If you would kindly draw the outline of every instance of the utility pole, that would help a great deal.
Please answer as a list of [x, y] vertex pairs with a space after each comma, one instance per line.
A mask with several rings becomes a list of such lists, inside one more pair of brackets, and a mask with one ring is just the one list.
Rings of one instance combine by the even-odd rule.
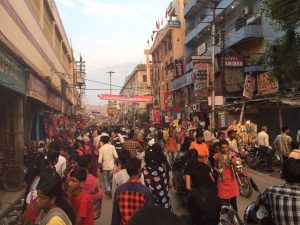
[[212, 87], [211, 96], [211, 124], [212, 128], [215, 128], [215, 38], [216, 34], [215, 33], [216, 29], [215, 25], [216, 9], [217, 5], [219, 1], [218, 0], [214, 0], [212, 1], [213, 7], [213, 17], [212, 21], [211, 38], [211, 52], [212, 68], [211, 73], [212, 71], [211, 78]]
[[[86, 73], [85, 66], [85, 60], [84, 62], [80, 53], [80, 57], [79, 61], [76, 61], [76, 87], [79, 91], [79, 99], [81, 107], [83, 108], [83, 104], [85, 95], [85, 77]], [[79, 103], [76, 104], [79, 105]]]
[[115, 72], [111, 71], [106, 72], [110, 75], [110, 94], [112, 94], [112, 82], [111, 78], [112, 74], [116, 73]]

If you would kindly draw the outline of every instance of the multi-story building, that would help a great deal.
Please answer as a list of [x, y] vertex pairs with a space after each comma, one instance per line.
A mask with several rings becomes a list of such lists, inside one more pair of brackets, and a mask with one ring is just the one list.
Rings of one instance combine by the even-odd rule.
[[[263, 66], [264, 62], [264, 55], [268, 43], [272, 43], [281, 33], [273, 30], [269, 19], [258, 13], [262, 2], [261, 0], [244, 0], [240, 1], [232, 0], [218, 0], [210, 1], [206, 0], [202, 1], [191, 0], [185, 5], [184, 16], [186, 21], [185, 46], [186, 72], [184, 80], [192, 80], [196, 82], [195, 74], [199, 68], [203, 68], [203, 63], [208, 65], [206, 72], [207, 76], [207, 85], [195, 91], [195, 85], [191, 82], [187, 82], [176, 88], [182, 92], [187, 89], [189, 94], [187, 112], [193, 117], [202, 114], [206, 119], [205, 123], [209, 125], [210, 105], [212, 83], [210, 83], [213, 74], [215, 78], [216, 102], [216, 114], [217, 127], [226, 127], [234, 120], [239, 121], [243, 102], [247, 102], [245, 109], [245, 118], [253, 120], [259, 127], [263, 125], [269, 126], [272, 139], [277, 131], [279, 133], [279, 126], [288, 119], [284, 119], [285, 115], [278, 119], [279, 112], [273, 113], [279, 107], [270, 102], [266, 102], [265, 98], [254, 93], [254, 99], [243, 96], [243, 93], [246, 75], [250, 75], [256, 80], [257, 76], [265, 72], [267, 68]], [[212, 56], [212, 25], [213, 21], [215, 25], [215, 55]], [[211, 66], [212, 57], [216, 58], [214, 68], [215, 74], [211, 73]], [[294, 115], [300, 115], [295, 110]], [[215, 11], [215, 19], [213, 16]], [[278, 123], [279, 120], [284, 121]]]
[[[149, 70], [145, 64], [138, 64], [134, 69], [130, 75], [126, 77], [124, 84], [120, 92], [121, 95], [126, 96], [147, 96], [151, 95], [151, 87]], [[133, 121], [135, 119], [141, 118], [142, 115], [149, 114], [148, 103], [130, 102], [120, 102], [119, 104], [120, 114], [122, 122], [126, 121], [127, 123], [134, 124]]]
[[72, 107], [76, 104], [75, 91], [75, 73], [73, 52], [67, 37], [57, 9], [54, 0], [32, 0], [18, 1], [0, 0], [0, 12], [1, 16], [0, 25], [0, 106], [3, 110], [0, 111], [0, 144], [4, 146], [4, 150], [13, 149], [13, 152], [8, 152], [18, 161], [22, 161], [22, 152], [24, 148], [24, 141], [31, 140], [38, 140], [44, 138], [41, 126], [42, 118], [54, 112], [60, 112], [68, 114], [72, 113]]
[[183, 73], [184, 39], [185, 25], [183, 12], [184, 10], [184, 0], [173, 0], [166, 10], [169, 17], [165, 26], [157, 32], [153, 43], [150, 49], [150, 53], [152, 56], [152, 80], [151, 78], [152, 85], [153, 105], [155, 109], [160, 111], [163, 115], [167, 115], [173, 112], [179, 111], [178, 99], [180, 102], [180, 97], [181, 93], [176, 93], [175, 96], [170, 87], [170, 83], [173, 79], [182, 75]]

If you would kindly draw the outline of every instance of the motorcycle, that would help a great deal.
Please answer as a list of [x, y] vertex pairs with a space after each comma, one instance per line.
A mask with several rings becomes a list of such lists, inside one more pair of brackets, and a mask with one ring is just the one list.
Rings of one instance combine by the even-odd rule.
[[254, 183], [253, 179], [250, 177], [246, 171], [244, 171], [241, 159], [239, 158], [238, 157], [235, 163], [235, 173], [239, 188], [240, 194], [242, 196], [246, 198], [249, 198], [251, 195], [253, 191], [253, 187], [252, 183]]
[[[246, 162], [249, 167], [251, 168], [255, 168], [255, 163], [257, 159], [261, 157], [260, 154], [260, 148], [258, 147], [252, 146], [248, 146], [247, 149], [248, 153], [246, 158]], [[272, 164], [274, 165], [279, 164], [280, 166], [283, 160], [282, 156], [279, 153], [275, 148], [269, 147], [269, 150], [272, 154]], [[261, 158], [261, 160], [258, 166], [259, 167], [261, 168], [266, 166], [266, 160], [265, 158]]]

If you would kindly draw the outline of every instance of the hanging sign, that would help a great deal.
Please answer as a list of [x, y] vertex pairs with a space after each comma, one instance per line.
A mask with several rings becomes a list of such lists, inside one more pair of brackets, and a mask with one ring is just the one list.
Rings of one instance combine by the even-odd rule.
[[193, 71], [194, 75], [194, 89], [195, 91], [203, 89], [207, 87], [207, 71], [208, 67], [207, 64], [196, 64], [198, 65], [194, 65]]
[[279, 87], [278, 80], [273, 76], [271, 72], [267, 72], [262, 74], [261, 74], [257, 76], [257, 82], [258, 90], [258, 94], [261, 95], [273, 94], [277, 92]]
[[256, 81], [254, 77], [250, 74], [246, 75], [246, 77], [244, 87], [243, 96], [248, 99], [252, 99], [254, 94], [255, 87]]
[[152, 96], [126, 96], [110, 94], [102, 94], [97, 96], [103, 100], [107, 100], [122, 101], [133, 102], [137, 102], [152, 103]]

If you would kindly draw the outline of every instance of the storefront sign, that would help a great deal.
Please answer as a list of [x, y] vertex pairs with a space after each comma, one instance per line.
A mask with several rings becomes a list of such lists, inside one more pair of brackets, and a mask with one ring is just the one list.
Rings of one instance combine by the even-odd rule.
[[187, 86], [192, 84], [193, 82], [193, 72], [191, 71], [186, 74], [172, 81], [171, 80], [170, 87], [171, 91], [179, 90], [180, 89]]
[[261, 95], [273, 94], [277, 92], [279, 87], [278, 82], [278, 80], [273, 76], [271, 72], [268, 72], [261, 74], [257, 76], [257, 82], [258, 90], [258, 94]]
[[159, 109], [153, 109], [152, 111], [152, 115], [153, 123], [158, 124], [160, 123], [161, 119], [161, 114]]
[[207, 48], [206, 43], [204, 43], [200, 45], [197, 49], [197, 55], [201, 56], [202, 55], [207, 51]]
[[246, 75], [246, 77], [244, 87], [243, 96], [248, 99], [252, 99], [254, 94], [255, 86], [256, 82], [254, 77], [250, 74]]
[[0, 54], [0, 85], [2, 85], [8, 88], [23, 94], [25, 94], [26, 89], [25, 86], [25, 71], [10, 57], [5, 53], [1, 51]]
[[45, 103], [47, 102], [47, 88], [41, 81], [31, 74], [30, 75], [28, 79], [27, 86], [27, 96], [29, 96], [33, 98], [37, 99]]
[[152, 103], [152, 96], [126, 96], [110, 94], [102, 94], [97, 96], [103, 100], [109, 100], [120, 101], [133, 102], [137, 102]]
[[198, 64], [193, 67], [194, 78], [194, 90], [196, 91], [201, 90], [207, 87], [207, 77], [208, 65], [206, 64]]
[[50, 93], [50, 96], [47, 102], [47, 105], [52, 108], [58, 111], [61, 111], [62, 109], [62, 99], [58, 96], [52, 93]]
[[183, 69], [183, 61], [181, 60], [175, 60], [175, 75], [178, 76], [182, 76], [184, 72]]
[[[215, 106], [223, 106], [225, 102], [225, 100], [224, 96], [215, 96]], [[212, 99], [210, 95], [208, 98], [208, 105], [210, 106], [212, 105], [211, 101]]]
[[221, 60], [221, 64], [222, 66], [224, 62], [225, 63], [225, 67], [243, 67], [244, 63], [243, 62], [243, 57], [241, 56], [224, 56], [224, 59], [222, 56]]

